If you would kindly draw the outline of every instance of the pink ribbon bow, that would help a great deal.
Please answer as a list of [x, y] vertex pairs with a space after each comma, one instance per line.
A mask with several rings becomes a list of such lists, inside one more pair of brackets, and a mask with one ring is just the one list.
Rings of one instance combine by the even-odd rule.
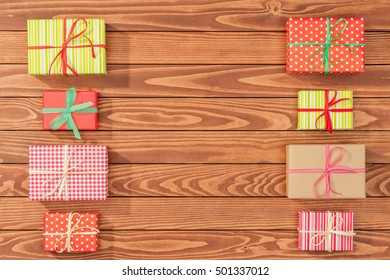
[[[325, 166], [323, 169], [319, 168], [320, 169], [287, 169], [286, 172], [289, 173], [322, 173], [315, 182], [313, 186], [313, 190], [315, 195], [319, 198], [323, 198], [330, 199], [331, 192], [338, 195], [342, 194], [337, 192], [331, 187], [330, 177], [331, 173], [336, 173], [340, 174], [345, 173], [357, 173], [366, 172], [365, 168], [351, 168], [344, 166], [337, 166], [343, 159], [345, 153], [345, 149], [341, 147], [336, 147], [331, 150], [328, 143], [325, 146], [326, 151], [326, 155]], [[325, 179], [326, 181], [326, 190], [325, 195], [319, 193], [318, 189], [320, 183]], [[332, 157], [336, 151], [339, 151], [339, 155], [336, 159], [332, 161]]]

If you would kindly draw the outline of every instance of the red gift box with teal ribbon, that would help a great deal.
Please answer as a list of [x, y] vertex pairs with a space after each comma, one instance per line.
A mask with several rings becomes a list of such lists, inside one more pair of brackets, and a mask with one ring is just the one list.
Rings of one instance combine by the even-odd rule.
[[43, 129], [48, 130], [73, 130], [75, 137], [81, 139], [79, 130], [96, 130], [98, 127], [97, 91], [77, 91], [73, 88], [71, 88], [66, 91], [47, 91], [43, 93]]
[[364, 23], [364, 18], [290, 18], [286, 24], [287, 37], [286, 50], [286, 69], [287, 73], [320, 73], [324, 74], [333, 73], [359, 73], [365, 71]]

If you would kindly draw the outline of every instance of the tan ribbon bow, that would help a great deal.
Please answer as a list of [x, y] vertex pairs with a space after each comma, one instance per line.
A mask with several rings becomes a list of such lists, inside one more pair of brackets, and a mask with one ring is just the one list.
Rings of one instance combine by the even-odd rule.
[[[81, 159], [76, 163], [70, 167], [70, 162], [77, 148], [73, 149], [68, 156], [68, 145], [64, 145], [64, 164], [63, 171], [43, 170], [29, 170], [29, 174], [58, 174], [58, 176], [54, 176], [50, 178], [43, 182], [41, 188], [44, 189], [45, 185], [49, 183], [50, 181], [54, 180], [58, 180], [58, 182], [54, 188], [49, 192], [43, 194], [45, 197], [53, 195], [57, 190], [57, 196], [59, 199], [64, 192], [64, 199], [69, 201], [67, 178], [68, 180], [68, 175], [81, 174], [87, 175], [90, 174], [107, 174], [109, 171], [84, 171], [79, 167], [84, 161], [86, 157], [86, 153], [85, 149], [82, 150], [83, 154]], [[76, 169], [81, 169], [81, 171], [73, 171]]]
[[[352, 231], [341, 231], [336, 229], [340, 227], [341, 227], [344, 221], [339, 215], [338, 219], [341, 221], [335, 225], [334, 222], [335, 218], [339, 214], [332, 214], [332, 212], [328, 211], [327, 210], [328, 221], [327, 225], [327, 229], [325, 231], [307, 230], [308, 231], [304, 230], [297, 229], [301, 233], [315, 233], [311, 238], [310, 243], [315, 247], [320, 246], [324, 241], [325, 243], [327, 252], [332, 252], [332, 247], [331, 249], [332, 241], [332, 234], [340, 235], [345, 236], [352, 236], [356, 235], [356, 233]], [[315, 239], [320, 236], [322, 236], [321, 240], [318, 242], [314, 242]]]
[[[54, 246], [56, 252], [61, 253], [65, 252], [65, 251], [69, 252], [76, 251], [72, 246], [71, 244], [71, 240], [72, 236], [77, 235], [94, 235], [99, 233], [100, 232], [97, 228], [87, 227], [78, 227], [78, 226], [81, 221], [82, 217], [83, 216], [78, 213], [74, 213], [70, 212], [68, 218], [67, 231], [64, 233], [45, 233], [42, 235], [49, 236], [60, 236], [60, 237], [56, 242]], [[58, 246], [60, 242], [65, 239], [65, 245], [62, 249], [58, 250]], [[72, 221], [74, 216], [75, 218], [77, 214], [78, 215], [77, 219], [74, 224], [72, 227]], [[91, 231], [78, 231], [82, 229], [88, 229]]]

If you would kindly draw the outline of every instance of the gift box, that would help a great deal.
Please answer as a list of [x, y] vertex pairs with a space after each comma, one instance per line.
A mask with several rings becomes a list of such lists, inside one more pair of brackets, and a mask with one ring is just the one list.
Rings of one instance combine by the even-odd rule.
[[286, 24], [287, 38], [287, 44], [286, 69], [287, 73], [359, 73], [365, 71], [364, 27], [364, 18], [289, 18]]
[[329, 130], [330, 134], [334, 130], [349, 130], [353, 129], [353, 91], [317, 90], [303, 90], [298, 92], [298, 130]]
[[298, 211], [299, 218], [299, 222], [298, 230], [299, 234], [298, 241], [298, 247], [304, 251], [326, 251], [330, 252], [335, 251], [351, 251], [353, 250], [354, 222], [353, 212], [319, 211]]
[[106, 52], [105, 25], [104, 20], [98, 19], [32, 19], [27, 21], [28, 39], [28, 70], [30, 75], [65, 75], [106, 74]]
[[98, 217], [99, 217], [98, 213], [85, 213], [47, 212], [44, 216], [44, 251], [61, 253], [66, 252], [96, 252], [98, 247]]
[[358, 144], [344, 144], [338, 145], [320, 144], [306, 145], [288, 145], [286, 159], [286, 190], [288, 198], [298, 198], [302, 199], [315, 198], [337, 199], [346, 198], [366, 198], [365, 177], [365, 146]]
[[79, 130], [96, 130], [98, 126], [97, 107], [97, 91], [77, 91], [73, 88], [66, 91], [47, 91], [43, 93], [43, 129], [48, 130], [68, 130], [72, 129], [76, 138], [81, 139]]
[[108, 170], [108, 154], [106, 146], [90, 145], [45, 145], [41, 146], [29, 146], [29, 199], [34, 201], [61, 200], [104, 200], [107, 198]]

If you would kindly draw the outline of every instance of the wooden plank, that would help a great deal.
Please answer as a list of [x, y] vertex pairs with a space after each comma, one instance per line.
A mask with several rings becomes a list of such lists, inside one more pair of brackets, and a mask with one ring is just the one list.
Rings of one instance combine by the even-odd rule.
[[388, 30], [390, 25], [389, 19], [386, 15], [390, 14], [390, 6], [388, 1], [380, 0], [373, 2], [358, 0], [354, 1], [352, 10], [350, 1], [335, 0], [321, 1], [303, 0], [298, 3], [286, 0], [273, 1], [263, 0], [253, 1], [249, 0], [219, 1], [212, 0], [148, 1], [137, 0], [127, 1], [119, 1], [109, 0], [96, 2], [91, 0], [81, 1], [64, 0], [60, 1], [45, 1], [35, 0], [13, 2], [2, 0], [0, 7], [0, 12], [3, 16], [0, 20], [0, 30], [26, 30], [26, 20], [30, 18], [71, 18], [84, 17], [101, 18], [106, 21], [108, 30], [121, 30], [160, 31], [179, 30], [220, 31], [233, 30], [237, 31], [248, 30], [282, 30], [288, 17], [321, 17], [325, 16], [342, 17], [347, 15], [351, 17], [365, 17], [367, 30]]
[[[109, 197], [166, 196], [193, 197], [197, 196], [208, 197], [263, 196], [272, 197], [285, 196], [285, 165], [280, 164], [164, 164], [110, 164], [109, 169]], [[0, 196], [28, 196], [28, 164], [0, 164]], [[387, 175], [390, 171], [390, 164], [367, 164], [367, 195], [374, 197], [390, 196], [390, 180]]]
[[121, 65], [109, 66], [108, 75], [99, 76], [57, 77], [40, 76], [36, 77], [27, 74], [27, 65], [0, 65], [0, 97], [41, 97], [44, 90], [53, 89], [66, 89], [70, 87], [75, 87], [79, 89], [89, 89], [93, 86], [99, 93], [101, 97], [296, 97], [297, 91], [301, 89], [320, 89], [333, 88], [354, 90], [354, 97], [388, 97], [388, 91], [390, 84], [390, 65], [367, 66], [366, 73], [355, 75], [285, 75], [285, 66], [215, 65], [197, 65], [189, 66], [181, 65], [149, 66]]
[[[264, 130], [296, 130], [297, 124], [297, 98], [250, 98], [242, 99], [238, 98], [188, 99], [135, 98], [131, 99], [121, 98], [106, 98], [99, 100], [99, 130], [144, 130], [148, 131], [157, 130], [207, 130], [211, 131], [222, 130], [247, 130], [251, 131]], [[42, 98], [2, 98], [0, 102], [0, 107], [5, 109], [0, 111], [0, 130], [42, 130]], [[354, 99], [354, 130], [390, 130], [390, 124], [387, 119], [390, 108], [390, 99], [374, 98], [370, 99]]]
[[[246, 131], [214, 132], [189, 132], [185, 131], [167, 132], [107, 131], [82, 131], [83, 144], [97, 144], [109, 146], [110, 163], [285, 163], [285, 145], [290, 144], [317, 143], [321, 144], [328, 143], [348, 143], [353, 144], [358, 143], [366, 145], [366, 163], [390, 163], [390, 154], [388, 149], [390, 142], [390, 132], [369, 132], [351, 131], [347, 132], [337, 131], [332, 134], [326, 131], [309, 132], [305, 131], [250, 132]], [[81, 144], [74, 136], [71, 131], [29, 131], [7, 132], [1, 131], [0, 136], [0, 163], [28, 163], [28, 145], [44, 145]]]
[[[253, 64], [285, 64], [286, 48], [285, 32], [109, 32], [107, 36], [107, 63], [112, 64]], [[0, 50], [0, 63], [27, 63], [27, 32], [0, 31]], [[381, 64], [390, 64], [390, 53], [386, 50], [390, 49], [390, 32], [367, 32], [365, 36], [366, 48], [366, 65]]]
[[101, 213], [100, 222], [100, 229], [111, 230], [199, 230], [205, 229], [213, 230], [296, 230], [298, 217], [297, 210], [348, 210], [354, 212], [355, 228], [359, 230], [390, 230], [390, 198], [345, 199], [333, 200], [295, 200], [284, 198], [258, 198], [250, 197], [216, 198], [212, 197], [182, 198], [150, 197], [144, 198], [132, 197], [110, 198], [105, 201], [71, 201], [32, 202], [25, 198], [11, 197], [0, 197], [0, 229], [7, 230], [32, 230], [43, 229], [43, 214], [47, 211], [93, 211]]
[[0, 236], [0, 259], [128, 259], [228, 259], [355, 259], [390, 259], [390, 231], [358, 231], [354, 239], [354, 250], [350, 252], [339, 252], [335, 254], [330, 254], [326, 252], [310, 252], [300, 251], [297, 246], [297, 231], [162, 231], [104, 231], [99, 234], [99, 245], [98, 252], [89, 254], [64, 254], [48, 253], [43, 251], [43, 237], [41, 232], [33, 231], [21, 231], [13, 232], [1, 231]]

